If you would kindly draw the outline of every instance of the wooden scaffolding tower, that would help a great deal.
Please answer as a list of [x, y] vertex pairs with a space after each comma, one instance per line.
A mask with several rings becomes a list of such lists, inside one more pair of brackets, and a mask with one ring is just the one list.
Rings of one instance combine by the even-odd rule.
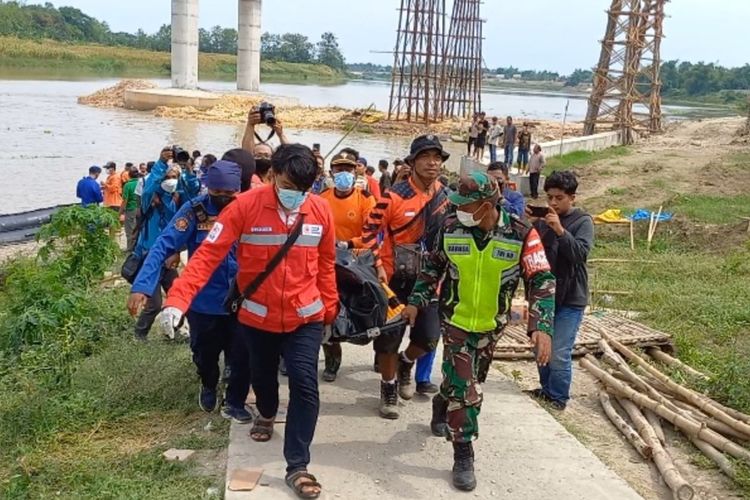
[[660, 47], [663, 36], [664, 7], [667, 0], [613, 0], [608, 15], [608, 22], [599, 62], [594, 74], [593, 86], [584, 127], [584, 135], [594, 134], [598, 126], [608, 126], [621, 130], [623, 143], [632, 144], [636, 134], [660, 132], [662, 128], [660, 71], [661, 67]]
[[481, 89], [483, 69], [482, 65], [483, 21], [480, 17], [480, 0], [455, 0], [452, 13], [449, 33], [441, 63], [442, 75], [442, 110], [441, 117], [467, 117], [473, 112], [481, 110]]
[[442, 72], [439, 66], [444, 50], [446, 27], [445, 0], [402, 0], [399, 12], [399, 23], [395, 49], [388, 119], [429, 122], [437, 120], [441, 114], [441, 82]]
[[433, 122], [449, 117], [459, 116], [463, 117], [481, 108], [483, 22], [480, 17], [480, 0], [454, 0], [453, 9], [449, 29], [446, 20], [445, 0], [401, 0], [393, 67], [388, 119], [412, 121]]

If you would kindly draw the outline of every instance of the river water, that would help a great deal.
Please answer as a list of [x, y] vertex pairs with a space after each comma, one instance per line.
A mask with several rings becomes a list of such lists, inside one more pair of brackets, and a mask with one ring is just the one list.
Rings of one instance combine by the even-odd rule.
[[[244, 126], [157, 118], [148, 113], [116, 109], [101, 109], [77, 104], [77, 98], [114, 84], [119, 80], [82, 81], [20, 80], [0, 80], [0, 163], [4, 179], [0, 188], [0, 215], [76, 201], [75, 184], [85, 174], [90, 165], [114, 161], [121, 167], [126, 162], [138, 163], [155, 160], [164, 144], [178, 144], [187, 149], [220, 155], [225, 150], [239, 146]], [[378, 82], [350, 82], [344, 85], [325, 86], [278, 84], [263, 84], [261, 90], [269, 94], [292, 97], [308, 105], [321, 106], [365, 107], [372, 103], [379, 109], [387, 109], [389, 85]], [[569, 97], [557, 95], [529, 95], [486, 92], [483, 97], [483, 108], [491, 115], [529, 116], [544, 119], [559, 119]], [[391, 160], [407, 155], [409, 138], [377, 137], [363, 134], [350, 136], [342, 146], [356, 147], [372, 164], [383, 158]], [[307, 144], [320, 143], [324, 153], [333, 147], [342, 135], [338, 132], [287, 130], [290, 140]], [[582, 120], [586, 110], [586, 99], [570, 98], [569, 120]], [[228, 91], [233, 89], [233, 82], [202, 82], [201, 87], [210, 90]], [[464, 148], [461, 144], [447, 144], [456, 161]], [[679, 114], [689, 108], [667, 108], [665, 114]], [[160, 86], [168, 86], [168, 80], [155, 80]]]

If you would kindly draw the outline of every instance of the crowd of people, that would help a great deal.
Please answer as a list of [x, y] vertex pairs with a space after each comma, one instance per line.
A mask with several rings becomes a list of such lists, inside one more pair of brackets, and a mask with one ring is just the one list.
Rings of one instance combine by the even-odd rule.
[[[166, 146], [155, 162], [126, 166], [120, 174], [114, 163], [108, 163], [105, 182], [97, 182], [102, 168], [92, 167], [76, 189], [83, 205], [102, 204], [120, 213], [127, 239], [127, 256], [121, 274], [133, 284], [127, 307], [136, 320], [134, 338], [145, 341], [154, 322], [171, 338], [187, 319], [193, 360], [200, 378], [198, 401], [201, 410], [212, 413], [219, 405], [222, 376], [227, 383], [221, 413], [239, 423], [251, 423], [250, 437], [259, 442], [272, 440], [279, 403], [279, 371], [289, 378], [289, 403], [284, 442], [288, 486], [301, 498], [318, 498], [322, 486], [307, 469], [319, 410], [318, 361], [321, 349], [325, 359], [322, 379], [333, 384], [344, 361], [340, 344], [332, 339], [332, 328], [342, 313], [335, 269], [337, 251], [371, 255], [374, 275], [403, 307], [403, 325], [394, 333], [374, 338], [375, 368], [380, 374], [380, 417], [398, 420], [401, 406], [417, 392], [432, 395], [431, 432], [454, 443], [453, 485], [462, 491], [476, 488], [473, 441], [479, 436], [478, 419], [484, 395], [480, 386], [487, 376], [495, 345], [509, 322], [511, 302], [521, 281], [528, 301], [528, 334], [536, 354], [541, 386], [530, 394], [563, 411], [570, 397], [572, 349], [588, 298], [586, 260], [594, 239], [592, 218], [574, 206], [578, 183], [573, 172], [554, 172], [543, 182], [548, 204], [543, 216], [535, 217], [509, 177], [515, 144], [519, 145], [519, 165], [541, 171], [545, 162], [538, 145], [530, 158], [531, 136], [526, 125], [519, 133], [509, 117], [504, 128], [478, 114], [472, 127], [468, 153], [482, 158], [484, 145], [490, 145], [491, 163], [486, 170], [466, 172], [453, 184], [443, 168], [449, 156], [438, 137], [428, 134], [415, 138], [404, 160], [379, 160], [377, 170], [354, 148], [342, 148], [327, 162], [318, 148], [289, 143], [280, 120], [265, 121], [257, 109], [250, 111], [242, 145], [218, 157]], [[443, 339], [442, 380], [438, 386], [429, 380], [436, 348]], [[281, 142], [275, 149], [260, 139], [256, 127], [266, 122]], [[253, 417], [244, 403], [252, 387], [258, 413]], [[179, 274], [180, 252], [187, 250], [188, 263]], [[505, 162], [496, 160], [496, 147], [505, 147]], [[222, 374], [219, 359], [223, 352], [225, 369]]]

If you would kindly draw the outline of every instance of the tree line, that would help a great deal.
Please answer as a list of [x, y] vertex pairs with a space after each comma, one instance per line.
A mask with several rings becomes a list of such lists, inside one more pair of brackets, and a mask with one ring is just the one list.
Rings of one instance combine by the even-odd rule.
[[[171, 25], [165, 23], [155, 33], [149, 34], [140, 29], [135, 33], [113, 32], [106, 23], [84, 13], [80, 10], [72, 7], [55, 8], [49, 1], [43, 5], [26, 5], [16, 1], [0, 1], [0, 36], [15, 36], [20, 38], [45, 39], [79, 43], [96, 43], [105, 45], [124, 46], [142, 49], [167, 52], [171, 50]], [[261, 54], [264, 59], [292, 62], [324, 64], [341, 71], [345, 70], [345, 61], [334, 33], [325, 32], [317, 43], [313, 43], [306, 36], [295, 33], [277, 34], [263, 33], [261, 43]], [[199, 48], [200, 52], [231, 54], [237, 54], [238, 34], [237, 29], [215, 26], [210, 29], [199, 29]]]

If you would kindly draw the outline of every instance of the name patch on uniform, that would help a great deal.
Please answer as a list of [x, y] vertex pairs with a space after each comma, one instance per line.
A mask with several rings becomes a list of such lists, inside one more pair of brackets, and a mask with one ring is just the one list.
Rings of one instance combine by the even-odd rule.
[[199, 223], [197, 226], [198, 231], [209, 231], [213, 228], [214, 222], [210, 221], [208, 222]]
[[206, 238], [207, 242], [214, 243], [219, 238], [223, 230], [223, 223], [216, 222]]
[[302, 235], [309, 236], [322, 236], [323, 230], [323, 226], [315, 224], [303, 224], [302, 229]]
[[518, 259], [518, 255], [517, 252], [500, 248], [494, 248], [492, 255], [493, 258], [503, 260], [513, 261]]
[[273, 231], [272, 227], [251, 227], [250, 232], [253, 233], [269, 233]]
[[455, 255], [469, 255], [471, 252], [471, 246], [468, 244], [447, 244], [447, 253]]

